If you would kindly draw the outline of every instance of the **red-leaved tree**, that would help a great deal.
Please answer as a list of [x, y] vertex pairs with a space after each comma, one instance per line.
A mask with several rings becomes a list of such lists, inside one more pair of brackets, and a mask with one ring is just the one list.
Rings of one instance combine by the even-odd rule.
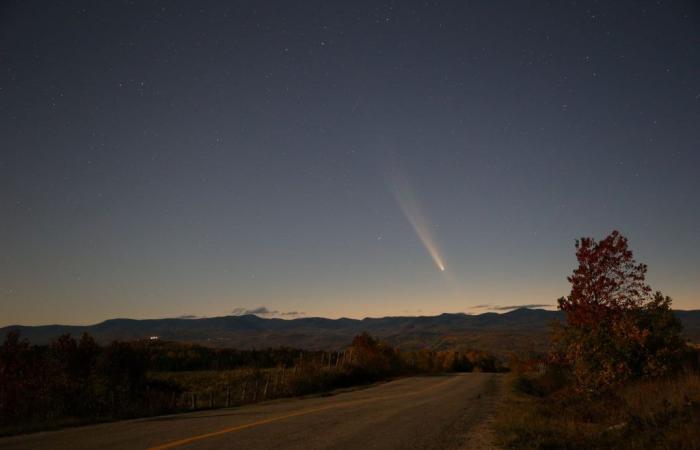
[[559, 307], [566, 315], [566, 323], [555, 331], [553, 342], [552, 359], [570, 368], [578, 389], [590, 393], [598, 393], [621, 384], [630, 379], [667, 373], [680, 361], [685, 344], [680, 336], [681, 326], [671, 311], [671, 299], [658, 292], [654, 294], [645, 281], [647, 266], [635, 261], [627, 239], [616, 230], [600, 242], [590, 238], [584, 238], [576, 242], [576, 255], [579, 265], [567, 279], [572, 284], [569, 296], [558, 299]]

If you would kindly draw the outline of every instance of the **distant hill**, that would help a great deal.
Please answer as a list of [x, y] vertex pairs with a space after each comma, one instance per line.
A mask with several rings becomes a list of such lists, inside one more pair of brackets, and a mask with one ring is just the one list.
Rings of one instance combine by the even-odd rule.
[[[400, 348], [463, 349], [476, 348], [502, 354], [512, 351], [543, 351], [547, 349], [549, 326], [554, 321], [561, 320], [563, 316], [559, 311], [521, 308], [503, 314], [489, 313], [474, 315], [458, 313], [433, 316], [366, 318], [361, 320], [344, 318], [330, 319], [317, 317], [292, 319], [262, 318], [254, 315], [232, 316], [192, 319], [152, 319], [146, 320], [114, 319], [87, 326], [50, 325], [44, 326], [12, 326], [0, 328], [0, 338], [11, 330], [19, 330], [22, 336], [37, 344], [45, 344], [60, 334], [69, 333], [75, 336], [88, 332], [100, 342], [141, 339], [156, 336], [163, 340], [197, 343], [210, 346], [240, 348], [244, 349], [286, 346], [309, 349], [337, 349], [347, 346], [354, 335], [366, 331]], [[686, 337], [700, 343], [700, 310], [674, 312], [684, 324]]]

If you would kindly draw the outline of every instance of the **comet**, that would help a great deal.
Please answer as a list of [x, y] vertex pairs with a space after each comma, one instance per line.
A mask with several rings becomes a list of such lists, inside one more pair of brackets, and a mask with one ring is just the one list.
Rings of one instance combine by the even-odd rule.
[[446, 268], [438, 246], [432, 234], [431, 229], [419, 203], [414, 194], [406, 178], [398, 175], [393, 175], [391, 185], [394, 196], [401, 210], [408, 221], [411, 225], [427, 252], [440, 272], [444, 272]]

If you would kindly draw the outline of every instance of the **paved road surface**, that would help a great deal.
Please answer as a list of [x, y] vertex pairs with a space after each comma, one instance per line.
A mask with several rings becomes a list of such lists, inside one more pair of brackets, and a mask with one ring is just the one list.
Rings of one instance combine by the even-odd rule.
[[0, 449], [53, 449], [57, 450], [90, 449], [251, 449], [297, 449], [301, 450], [324, 449], [441, 449], [488, 448], [484, 425], [494, 408], [501, 382], [501, 375], [470, 373], [441, 376], [406, 378], [361, 389], [343, 392], [330, 396], [279, 400], [249, 406], [110, 423], [0, 439]]

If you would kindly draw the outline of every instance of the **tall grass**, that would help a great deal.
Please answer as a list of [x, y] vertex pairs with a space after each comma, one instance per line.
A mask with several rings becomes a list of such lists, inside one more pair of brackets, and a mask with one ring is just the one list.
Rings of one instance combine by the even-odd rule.
[[527, 374], [512, 375], [511, 385], [513, 389], [499, 415], [497, 427], [501, 445], [506, 448], [527, 449], [700, 449], [700, 374], [696, 372], [684, 372], [673, 377], [633, 382], [611, 395], [602, 398], [588, 399], [581, 398], [550, 374], [537, 375]]
[[324, 392], [337, 388], [350, 386], [361, 381], [346, 368], [340, 367], [327, 367], [316, 365], [308, 365], [302, 367], [252, 368], [245, 368], [221, 371], [155, 372], [149, 374], [150, 379], [180, 386], [182, 391], [178, 394], [173, 406], [174, 410], [226, 407], [248, 404], [266, 400]]

